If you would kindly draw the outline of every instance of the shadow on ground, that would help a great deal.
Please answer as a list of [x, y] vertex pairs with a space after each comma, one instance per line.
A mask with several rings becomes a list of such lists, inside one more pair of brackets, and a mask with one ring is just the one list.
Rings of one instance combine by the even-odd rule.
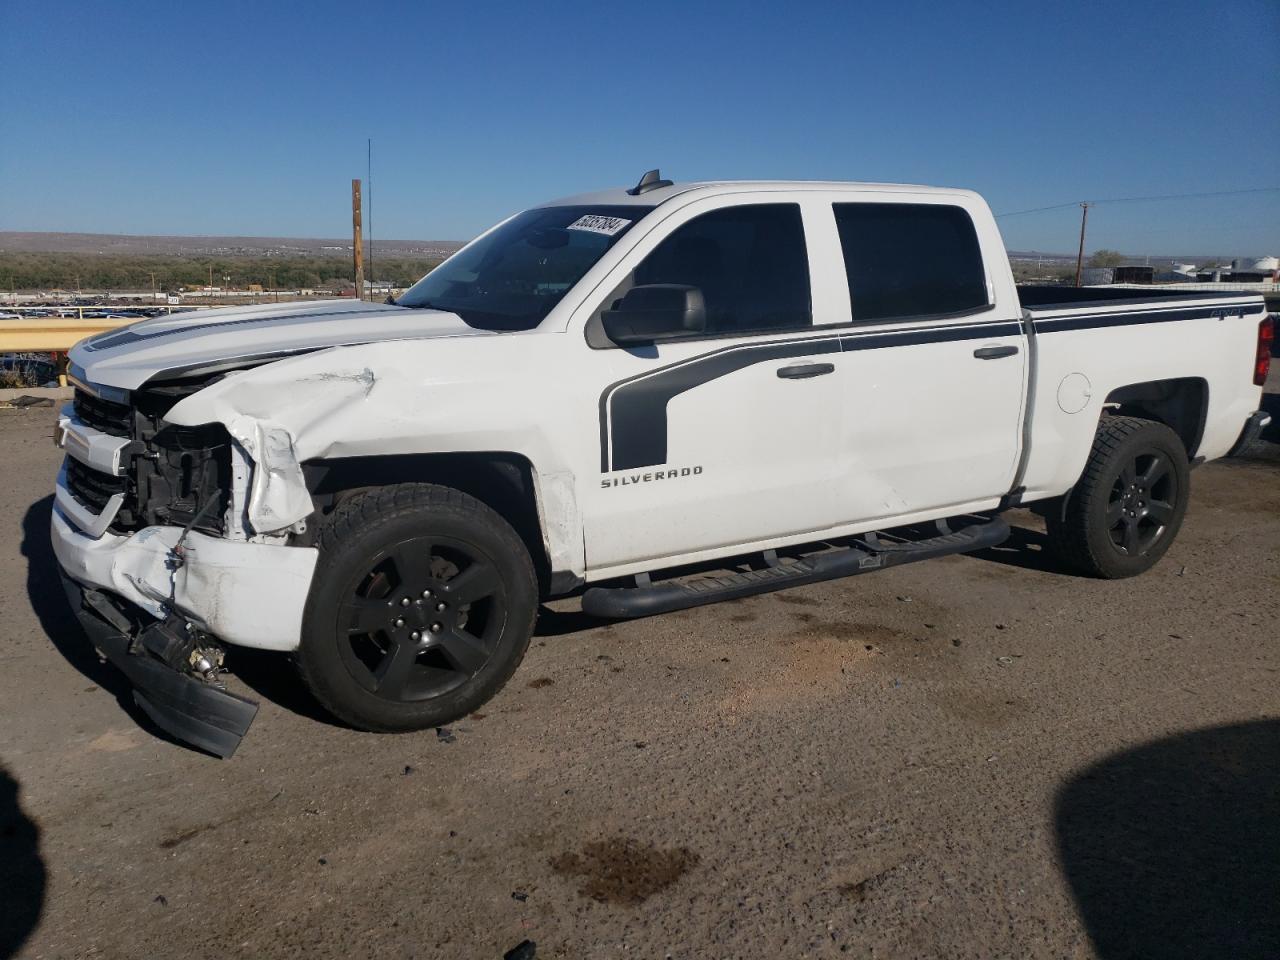
[[0, 894], [0, 957], [11, 957], [17, 952], [37, 926], [42, 912], [46, 888], [46, 872], [39, 850], [39, 828], [23, 811], [19, 802], [19, 784], [4, 768], [0, 766], [0, 875], [4, 892]]
[[345, 726], [324, 710], [306, 688], [289, 654], [235, 646], [228, 651], [226, 665], [229, 671], [243, 682], [257, 696], [300, 716], [333, 726]]
[[1061, 864], [1099, 957], [1186, 960], [1220, 957], [1247, 960], [1280, 957], [1280, 720], [1267, 720], [1189, 732], [1111, 756], [1083, 772], [1060, 790], [1056, 804], [1056, 828]]
[[71, 609], [61, 584], [59, 569], [49, 534], [53, 500], [51, 495], [33, 503], [23, 517], [21, 553], [27, 560], [27, 591], [30, 604], [46, 637], [67, 662], [92, 682], [115, 697], [121, 708], [138, 726], [153, 736], [170, 743], [181, 743], [156, 726], [134, 700], [132, 688], [126, 677], [99, 655]]
[[61, 585], [59, 569], [50, 538], [50, 527], [53, 497], [48, 496], [32, 504], [24, 516], [21, 552], [27, 560], [27, 590], [29, 601], [44, 633], [62, 656], [85, 677], [117, 697], [133, 717], [137, 718], [145, 716], [133, 706], [130, 686], [125, 677], [113, 668], [99, 656], [71, 610]]
[[1012, 525], [1009, 538], [999, 545], [967, 554], [972, 557], [1000, 564], [1068, 576], [1080, 576], [1060, 562], [1049, 548], [1049, 539], [1045, 533]]
[[580, 632], [596, 628], [609, 627], [618, 621], [591, 616], [578, 609], [563, 611], [554, 610], [543, 604], [539, 609], [534, 631], [534, 637], [556, 637]]

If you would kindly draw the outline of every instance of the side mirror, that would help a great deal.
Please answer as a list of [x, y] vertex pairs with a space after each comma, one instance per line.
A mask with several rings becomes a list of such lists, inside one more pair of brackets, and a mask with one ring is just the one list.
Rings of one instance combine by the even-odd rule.
[[706, 311], [704, 298], [700, 288], [678, 284], [651, 284], [633, 287], [609, 309], [603, 312], [602, 319], [604, 330], [609, 339], [620, 345], [647, 344], [655, 341], [703, 333], [706, 328]]

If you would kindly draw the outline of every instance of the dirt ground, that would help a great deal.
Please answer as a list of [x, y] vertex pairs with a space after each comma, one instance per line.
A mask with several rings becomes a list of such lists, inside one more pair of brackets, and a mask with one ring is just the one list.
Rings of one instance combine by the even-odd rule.
[[120, 677], [93, 655], [57, 589], [47, 531], [56, 454], [50, 442], [52, 410], [1, 411], [0, 581], [0, 952], [30, 957], [499, 958], [527, 938], [540, 958], [1020, 957], [1277, 957], [1280, 945], [1280, 448], [1195, 470], [1192, 508], [1179, 540], [1153, 573], [1127, 582], [1086, 581], [1054, 569], [1030, 513], [1004, 548], [637, 622], [589, 622], [564, 601], [544, 610], [528, 658], [508, 688], [480, 712], [444, 731], [385, 737], [346, 730], [318, 715], [281, 657], [235, 655], [232, 688], [262, 700], [258, 719], [235, 759], [220, 762], [160, 738], [138, 714]]

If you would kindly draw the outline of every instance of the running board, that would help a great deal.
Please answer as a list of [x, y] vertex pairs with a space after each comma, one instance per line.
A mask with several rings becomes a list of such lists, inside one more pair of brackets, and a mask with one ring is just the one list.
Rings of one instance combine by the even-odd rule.
[[640, 576], [638, 586], [612, 588], [592, 587], [583, 594], [582, 610], [590, 616], [617, 619], [643, 617], [828, 580], [848, 577], [897, 565], [996, 546], [1010, 535], [1008, 524], [1000, 516], [990, 520], [924, 540], [909, 542], [886, 542], [871, 534], [866, 542], [806, 557], [787, 563], [775, 563], [771, 552], [765, 556], [771, 561], [767, 568], [681, 583], [648, 584], [646, 575]]

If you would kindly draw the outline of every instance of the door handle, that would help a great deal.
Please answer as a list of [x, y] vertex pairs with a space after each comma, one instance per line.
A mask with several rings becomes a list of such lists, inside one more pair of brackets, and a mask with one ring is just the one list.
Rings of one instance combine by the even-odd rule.
[[824, 375], [834, 372], [834, 364], [828, 363], [812, 363], [808, 364], [793, 365], [780, 368], [776, 371], [778, 377], [788, 379], [804, 379]]
[[1002, 358], [1015, 355], [1019, 352], [1019, 348], [1014, 345], [1005, 345], [1003, 346], [989, 346], [975, 349], [973, 353], [974, 357], [985, 360]]

